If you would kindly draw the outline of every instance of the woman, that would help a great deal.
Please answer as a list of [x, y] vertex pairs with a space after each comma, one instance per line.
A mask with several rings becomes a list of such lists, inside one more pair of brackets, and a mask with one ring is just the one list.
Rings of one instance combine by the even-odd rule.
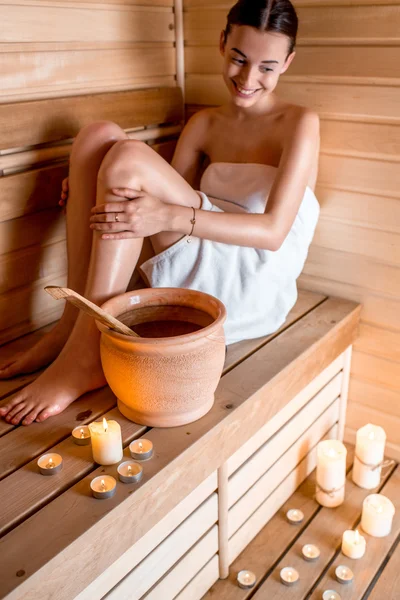
[[[78, 133], [71, 152], [67, 214], [68, 248], [68, 286], [99, 304], [126, 290], [134, 268], [138, 265], [151, 287], [189, 287], [205, 291], [218, 297], [226, 304], [228, 316], [225, 328], [227, 343], [268, 334], [280, 327], [297, 298], [296, 279], [302, 270], [318, 219], [319, 205], [312, 191], [316, 179], [319, 142], [319, 117], [309, 109], [284, 102], [274, 92], [279, 79], [293, 61], [298, 18], [289, 0], [240, 0], [229, 12], [226, 30], [221, 33], [220, 50], [223, 57], [223, 77], [230, 94], [230, 101], [221, 107], [202, 110], [192, 117], [181, 134], [171, 166], [145, 144], [132, 140], [115, 124], [107, 122], [91, 124]], [[0, 410], [8, 422], [27, 425], [60, 412], [82, 394], [105, 384], [99, 356], [99, 333], [94, 322], [67, 303], [63, 316], [55, 328], [31, 350], [19, 356], [0, 370], [0, 379], [32, 371], [54, 360], [48, 369]], [[143, 238], [150, 238], [153, 256], [145, 260], [142, 252]], [[205, 159], [209, 164], [202, 175], [199, 192], [195, 190]], [[62, 197], [65, 202], [67, 189], [65, 185]]]

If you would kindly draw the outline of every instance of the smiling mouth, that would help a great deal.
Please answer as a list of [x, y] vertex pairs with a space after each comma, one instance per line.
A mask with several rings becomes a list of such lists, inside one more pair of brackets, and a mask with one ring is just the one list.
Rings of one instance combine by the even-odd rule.
[[242, 95], [247, 97], [251, 97], [252, 96], [259, 91], [260, 91], [261, 88], [259, 88], [252, 90], [247, 90], [244, 88], [243, 88], [233, 80], [232, 80], [235, 87], [238, 92]]

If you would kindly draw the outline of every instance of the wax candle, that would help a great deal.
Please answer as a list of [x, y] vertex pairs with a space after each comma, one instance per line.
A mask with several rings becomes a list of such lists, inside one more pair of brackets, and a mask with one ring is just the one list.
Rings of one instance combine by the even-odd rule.
[[319, 557], [320, 556], [320, 552], [319, 548], [315, 545], [311, 544], [307, 544], [302, 547], [302, 554], [303, 558], [307, 561], [312, 562], [316, 561]]
[[299, 578], [299, 574], [297, 570], [292, 567], [284, 567], [280, 572], [280, 579], [283, 584], [288, 586], [292, 586], [296, 584], [298, 582]]
[[322, 600], [341, 600], [341, 597], [339, 593], [334, 590], [325, 590], [322, 595]]
[[238, 572], [237, 578], [237, 582], [240, 588], [244, 589], [248, 589], [253, 588], [256, 582], [256, 575], [252, 572], [248, 570], [242, 570]]
[[379, 485], [381, 476], [381, 463], [383, 462], [386, 437], [385, 430], [381, 427], [369, 424], [357, 430], [356, 439], [356, 445], [354, 462], [352, 476], [354, 483], [360, 487], [366, 489], [371, 489], [375, 488]]
[[120, 481], [124, 483], [134, 483], [139, 482], [143, 475], [143, 467], [137, 463], [130, 461], [126, 461], [118, 465], [117, 469]]
[[364, 498], [361, 521], [361, 527], [366, 533], [374, 537], [383, 537], [388, 535], [391, 530], [393, 518], [395, 512], [395, 508], [393, 504], [388, 498], [381, 494], [372, 494]]
[[89, 425], [91, 435], [93, 459], [96, 462], [101, 465], [109, 465], [117, 463], [122, 459], [123, 451], [121, 431], [121, 427], [116, 421], [112, 420], [108, 421], [104, 418], [102, 423], [100, 422], [94, 422]]
[[339, 565], [335, 570], [335, 574], [336, 578], [340, 583], [345, 584], [351, 583], [354, 577], [352, 570], [348, 567], [344, 565]]
[[106, 499], [111, 497], [115, 494], [116, 488], [116, 480], [112, 476], [106, 475], [102, 475], [97, 477], [96, 477], [91, 481], [90, 486], [92, 491], [92, 495], [96, 498], [101, 499]]
[[61, 455], [54, 453], [49, 453], [44, 455], [43, 455], [38, 459], [37, 463], [39, 470], [41, 474], [47, 476], [51, 476], [57, 474], [62, 469], [63, 461]]
[[286, 516], [286, 517], [289, 522], [289, 523], [294, 524], [296, 525], [301, 523], [304, 519], [304, 513], [299, 509], [291, 509], [287, 511]]
[[319, 504], [326, 507], [335, 507], [341, 505], [344, 499], [346, 475], [346, 457], [347, 451], [345, 446], [339, 440], [324, 440], [318, 444], [317, 448], [316, 491], [316, 499]]
[[351, 530], [347, 530], [343, 533], [342, 540], [342, 553], [348, 557], [354, 559], [359, 559], [364, 555], [366, 547], [366, 541], [364, 537], [359, 534], [358, 530], [355, 531]]
[[149, 440], [142, 438], [133, 441], [129, 446], [129, 449], [132, 457], [136, 460], [147, 460], [152, 457], [153, 451], [153, 443]]
[[73, 439], [75, 444], [80, 445], [89, 445], [91, 441], [91, 439], [90, 430], [88, 426], [84, 425], [83, 426], [79, 426], [74, 428], [72, 432]]

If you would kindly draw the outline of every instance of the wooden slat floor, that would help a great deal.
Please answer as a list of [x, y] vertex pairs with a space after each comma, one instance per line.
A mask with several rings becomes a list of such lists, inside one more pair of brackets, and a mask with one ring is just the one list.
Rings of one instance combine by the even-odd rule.
[[[324, 508], [318, 505], [314, 498], [315, 488], [315, 471], [310, 475], [231, 565], [229, 578], [217, 582], [201, 600], [322, 600], [324, 590], [335, 590], [343, 600], [400, 600], [400, 465], [394, 464], [383, 474], [380, 488], [368, 491], [358, 487], [351, 481], [351, 467], [354, 455], [354, 446], [348, 446], [347, 464], [348, 468], [345, 502], [335, 509]], [[368, 494], [379, 492], [391, 499], [396, 509], [391, 534], [384, 538], [374, 538], [363, 532], [359, 525], [363, 500]], [[364, 557], [358, 560], [350, 559], [341, 553], [341, 541], [343, 530], [360, 528], [360, 533], [366, 538], [367, 548]], [[237, 572], [246, 568], [256, 573], [257, 579], [255, 587], [249, 590], [240, 589], [236, 582]], [[279, 571], [286, 566], [294, 567], [301, 576], [296, 585], [289, 588], [280, 582]], [[335, 570], [338, 565], [346, 565], [354, 572], [354, 581], [349, 584], [340, 584], [335, 577]], [[316, 544], [322, 553], [316, 562], [307, 562], [302, 557], [301, 550], [304, 544]], [[293, 525], [288, 522], [285, 515], [290, 508], [302, 509], [305, 517], [301, 525]]]
[[[300, 291], [298, 300], [281, 329], [271, 336], [243, 342], [229, 347], [222, 379], [217, 390], [214, 407], [205, 417], [187, 427], [151, 430], [126, 420], [116, 408], [116, 399], [108, 387], [87, 394], [76, 401], [61, 414], [43, 423], [16, 427], [0, 420], [0, 577], [0, 597], [25, 598], [27, 589], [33, 599], [40, 589], [41, 599], [56, 597], [60, 600], [73, 598], [145, 533], [207, 476], [207, 469], [214, 469], [218, 466], [212, 444], [217, 442], [224, 424], [243, 417], [239, 410], [243, 402], [255, 403], [262, 419], [269, 419], [312, 378], [354, 340], [360, 307], [349, 301], [331, 298], [308, 291]], [[100, 467], [92, 461], [91, 446], [75, 446], [70, 433], [75, 426], [103, 417], [116, 418], [121, 425], [126, 457], [130, 441], [145, 434], [160, 450], [146, 466], [145, 476], [130, 497], [126, 486], [117, 486], [116, 496], [105, 503], [92, 500], [89, 487], [90, 479], [104, 471], [116, 477], [116, 469]], [[121, 507], [128, 497], [132, 511], [125, 502], [126, 535], [124, 539], [109, 540], [108, 553], [103, 553], [98, 547], [96, 536], [108, 536], [113, 510]], [[59, 452], [64, 458], [63, 471], [56, 477], [38, 476], [37, 457], [47, 451]], [[8, 401], [10, 396], [37, 377], [37, 373], [0, 382], [0, 406]], [[36, 342], [46, 328], [0, 347], [0, 361]], [[202, 450], [206, 468], [196, 473], [190, 466], [193, 456], [197, 456], [202, 437], [207, 434], [209, 442], [211, 433], [210, 455]], [[216, 458], [223, 461], [237, 448], [237, 439], [225, 439], [224, 452], [230, 453]], [[277, 390], [277, 399], [270, 396], [269, 404], [262, 403], [260, 392], [267, 394], [271, 385]], [[61, 578], [58, 582], [40, 574], [48, 569], [58, 572]], [[81, 543], [92, 549], [85, 557], [77, 555], [75, 549]], [[71, 577], [77, 563], [84, 579]], [[180, 482], [170, 475], [180, 470]], [[252, 435], [249, 424], [245, 431]], [[286, 369], [286, 377], [279, 375]], [[129, 529], [129, 518], [134, 526]], [[293, 368], [296, 376], [290, 375]]]

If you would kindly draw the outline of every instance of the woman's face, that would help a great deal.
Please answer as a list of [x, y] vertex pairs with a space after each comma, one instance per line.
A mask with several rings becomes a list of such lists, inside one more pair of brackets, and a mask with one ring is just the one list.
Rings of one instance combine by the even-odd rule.
[[220, 49], [224, 59], [223, 76], [234, 103], [238, 106], [246, 108], [252, 106], [274, 90], [278, 82], [280, 74], [286, 71], [294, 57], [294, 51], [288, 58], [289, 38], [282, 34], [270, 32], [262, 32], [248, 26], [233, 26], [225, 45], [222, 31], [221, 36]]

